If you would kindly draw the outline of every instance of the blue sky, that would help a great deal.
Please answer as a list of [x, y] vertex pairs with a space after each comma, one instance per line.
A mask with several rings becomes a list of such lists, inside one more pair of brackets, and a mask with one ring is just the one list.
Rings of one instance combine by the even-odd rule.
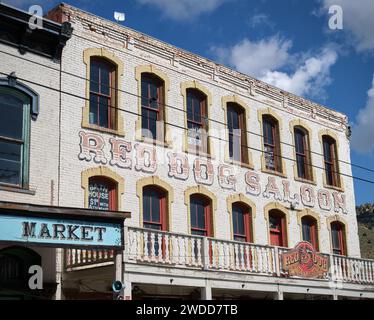
[[[351, 162], [374, 170], [374, 0], [181, 0], [145, 0], [117, 1], [71, 0], [65, 2], [113, 21], [113, 10], [126, 12], [126, 20], [123, 24], [169, 43], [219, 62], [292, 92], [347, 114], [353, 129], [351, 158]], [[356, 203], [374, 202], [374, 185], [355, 180]], [[329, 7], [335, 3], [343, 8], [343, 30], [332, 30], [328, 29]], [[46, 11], [60, 1], [50, 0], [9, 0], [4, 2], [26, 9], [32, 4], [41, 4]], [[353, 175], [374, 181], [374, 173], [353, 168]]]

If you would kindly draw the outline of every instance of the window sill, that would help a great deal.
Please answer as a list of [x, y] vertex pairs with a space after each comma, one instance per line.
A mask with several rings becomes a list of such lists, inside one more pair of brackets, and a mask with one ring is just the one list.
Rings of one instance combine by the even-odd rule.
[[35, 195], [36, 192], [37, 191], [24, 188], [18, 186], [6, 185], [0, 184], [0, 191], [4, 191], [20, 193], [32, 195]]
[[341, 187], [334, 186], [330, 185], [327, 185], [325, 182], [323, 185], [324, 188], [329, 189], [330, 189], [341, 192], [345, 192], [343, 188]]
[[277, 176], [284, 178], [287, 178], [287, 175], [283, 173], [279, 172], [266, 169], [261, 169], [261, 172], [268, 174], [274, 175]]
[[158, 146], [166, 148], [170, 148], [172, 147], [171, 142], [161, 141], [147, 138], [143, 137], [135, 139], [140, 142], [156, 146]]
[[119, 130], [111, 129], [92, 124], [86, 124], [82, 123], [82, 128], [89, 129], [96, 131], [102, 132], [105, 133], [113, 134], [115, 135], [124, 137], [125, 135], [125, 133]]
[[295, 181], [309, 184], [316, 186], [317, 184], [314, 180], [310, 180], [296, 177], [294, 177], [294, 179]]
[[243, 162], [227, 159], [225, 162], [228, 164], [242, 167], [244, 168], [253, 170], [254, 168], [255, 167], [251, 164]]

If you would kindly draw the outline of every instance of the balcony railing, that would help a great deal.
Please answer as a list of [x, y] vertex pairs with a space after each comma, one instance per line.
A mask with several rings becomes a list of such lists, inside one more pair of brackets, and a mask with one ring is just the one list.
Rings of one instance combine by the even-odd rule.
[[[192, 268], [204, 270], [231, 271], [272, 276], [288, 276], [287, 272], [281, 268], [280, 255], [290, 249], [281, 247], [269, 246], [190, 235], [158, 231], [147, 229], [128, 227], [125, 233], [125, 260], [130, 263], [167, 265], [178, 268]], [[336, 255], [324, 255], [329, 257], [330, 269], [325, 279], [344, 282], [374, 285], [374, 260], [368, 260]], [[70, 269], [76, 267], [96, 264], [104, 262], [113, 261], [114, 257], [113, 251], [107, 250], [90, 250], [68, 249], [66, 253], [66, 267]]]

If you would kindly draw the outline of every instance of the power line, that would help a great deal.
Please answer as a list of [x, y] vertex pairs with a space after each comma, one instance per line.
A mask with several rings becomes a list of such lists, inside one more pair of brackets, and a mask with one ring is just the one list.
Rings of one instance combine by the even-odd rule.
[[[25, 82], [40, 86], [47, 89], [55, 91], [80, 99], [87, 101], [90, 101], [90, 99], [75, 94], [50, 87], [36, 82], [22, 78], [17, 78]], [[254, 150], [266, 154], [270, 154], [275, 157], [296, 162], [298, 160], [287, 157], [280, 155], [274, 154], [252, 147], [247, 146], [241, 144], [242, 147], [246, 147], [248, 149]], [[369, 183], [374, 184], [374, 181], [350, 175], [333, 170], [330, 171], [341, 176], [344, 176], [358, 180]], [[141, 114], [128, 110], [123, 109], [116, 107], [105, 105], [108, 107], [122, 111], [126, 113], [133, 114], [131, 115], [141, 116]], [[164, 122], [167, 125], [178, 128], [182, 130], [189, 130], [189, 129], [175, 124]], [[212, 138], [228, 143], [228, 140], [213, 136], [213, 135], [206, 136]], [[323, 170], [323, 171], [327, 171], [326, 169], [309, 163], [305, 163], [306, 165]], [[0, 71], [0, 74], [7, 75], [6, 73]]]
[[[65, 71], [37, 62], [9, 53], [0, 50], [0, 52], [32, 63], [63, 73], [73, 77], [75, 77], [90, 83], [99, 84], [100, 83], [78, 75]], [[354, 163], [339, 159], [337, 161], [344, 164], [374, 173], [374, 169], [368, 168]], [[114, 87], [103, 85], [105, 87], [112, 90], [130, 95], [139, 98], [149, 98], [121, 89]], [[183, 113], [187, 113], [187, 110], [181, 109], [172, 105], [163, 103], [162, 106], [164, 106], [178, 111]], [[223, 125], [226, 129], [227, 124], [221, 121], [207, 117], [204, 117], [205, 119], [218, 124]], [[259, 133], [247, 130], [241, 130], [242, 131], [262, 138], [265, 136]], [[306, 151], [319, 156], [324, 157], [323, 154], [312, 150], [307, 147], [305, 149]], [[291, 147], [295, 149], [297, 148], [294, 144], [283, 141], [279, 141], [280, 143]], [[303, 118], [309, 121], [313, 121], [312, 120], [299, 116], [299, 118]], [[260, 101], [250, 97], [246, 97], [256, 101]], [[109, 47], [116, 50], [119, 50], [115, 48]], [[113, 108], [117, 108], [112, 106], [111, 106]], [[76, 35], [77, 37], [81, 36]], [[87, 38], [81, 37], [85, 39]], [[272, 106], [277, 109], [276, 107]]]

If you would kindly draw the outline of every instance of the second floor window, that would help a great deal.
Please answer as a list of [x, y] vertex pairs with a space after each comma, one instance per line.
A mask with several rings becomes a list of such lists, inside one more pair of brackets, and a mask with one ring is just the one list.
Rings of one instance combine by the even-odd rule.
[[304, 216], [301, 221], [302, 225], [302, 235], [303, 241], [306, 241], [312, 244], [315, 249], [317, 250], [319, 249], [318, 244], [317, 221], [314, 218], [306, 216]]
[[25, 94], [13, 88], [5, 86], [0, 86], [0, 174], [0, 183], [10, 185], [14, 185], [20, 187], [28, 187], [28, 154], [29, 144], [30, 110], [31, 98]]
[[190, 199], [190, 211], [191, 233], [195, 235], [208, 236], [213, 236], [212, 227], [212, 217], [211, 202], [209, 198], [202, 196], [198, 194], [193, 194]]
[[270, 210], [269, 215], [269, 227], [270, 241], [270, 245], [278, 246], [287, 247], [287, 236], [286, 223], [286, 219], [285, 215], [281, 211], [275, 210]]
[[100, 176], [96, 176], [89, 179], [88, 206], [89, 209], [100, 210], [104, 210], [104, 211], [108, 210], [113, 211], [117, 210], [118, 205], [117, 204], [117, 192], [116, 183], [109, 179], [105, 177]]
[[251, 211], [249, 207], [241, 203], [234, 203], [232, 206], [232, 212], [233, 232], [233, 236], [234, 240], [244, 242], [251, 242], [252, 227], [251, 226]]
[[208, 128], [207, 107], [207, 100], [205, 95], [199, 91], [195, 89], [187, 89], [187, 117], [188, 139], [188, 149], [193, 151], [197, 153], [199, 152], [208, 153], [208, 139], [207, 132]]
[[340, 182], [338, 168], [338, 163], [337, 152], [336, 141], [332, 138], [328, 136], [323, 136], [323, 151], [325, 170], [326, 183], [331, 186], [340, 187]]
[[166, 192], [156, 187], [152, 186], [146, 186], [143, 190], [143, 226], [146, 228], [162, 231], [167, 231], [167, 196]]
[[228, 103], [227, 108], [227, 123], [229, 134], [229, 158], [237, 162], [248, 163], [248, 154], [246, 136], [246, 122], [244, 109], [238, 105], [233, 103]]
[[331, 223], [331, 232], [332, 248], [333, 254], [344, 255], [346, 255], [345, 233], [345, 229], [343, 224], [337, 221]]
[[116, 70], [115, 66], [105, 59], [93, 57], [90, 62], [90, 98], [89, 119], [89, 123], [95, 125], [105, 128], [111, 129], [115, 129], [116, 105]]
[[274, 118], [268, 115], [263, 115], [263, 135], [264, 151], [265, 165], [267, 170], [275, 171], [282, 173], [282, 162], [280, 150], [280, 146], [279, 127], [278, 121]]
[[313, 179], [312, 175], [312, 171], [310, 151], [309, 140], [309, 136], [306, 130], [300, 127], [295, 127], [294, 131], [295, 143], [296, 162], [297, 168], [297, 172], [298, 178], [309, 180]]
[[142, 136], [155, 140], [164, 141], [164, 85], [162, 80], [155, 76], [149, 73], [143, 73], [141, 77], [141, 105], [142, 121], [141, 119], [142, 127]]

